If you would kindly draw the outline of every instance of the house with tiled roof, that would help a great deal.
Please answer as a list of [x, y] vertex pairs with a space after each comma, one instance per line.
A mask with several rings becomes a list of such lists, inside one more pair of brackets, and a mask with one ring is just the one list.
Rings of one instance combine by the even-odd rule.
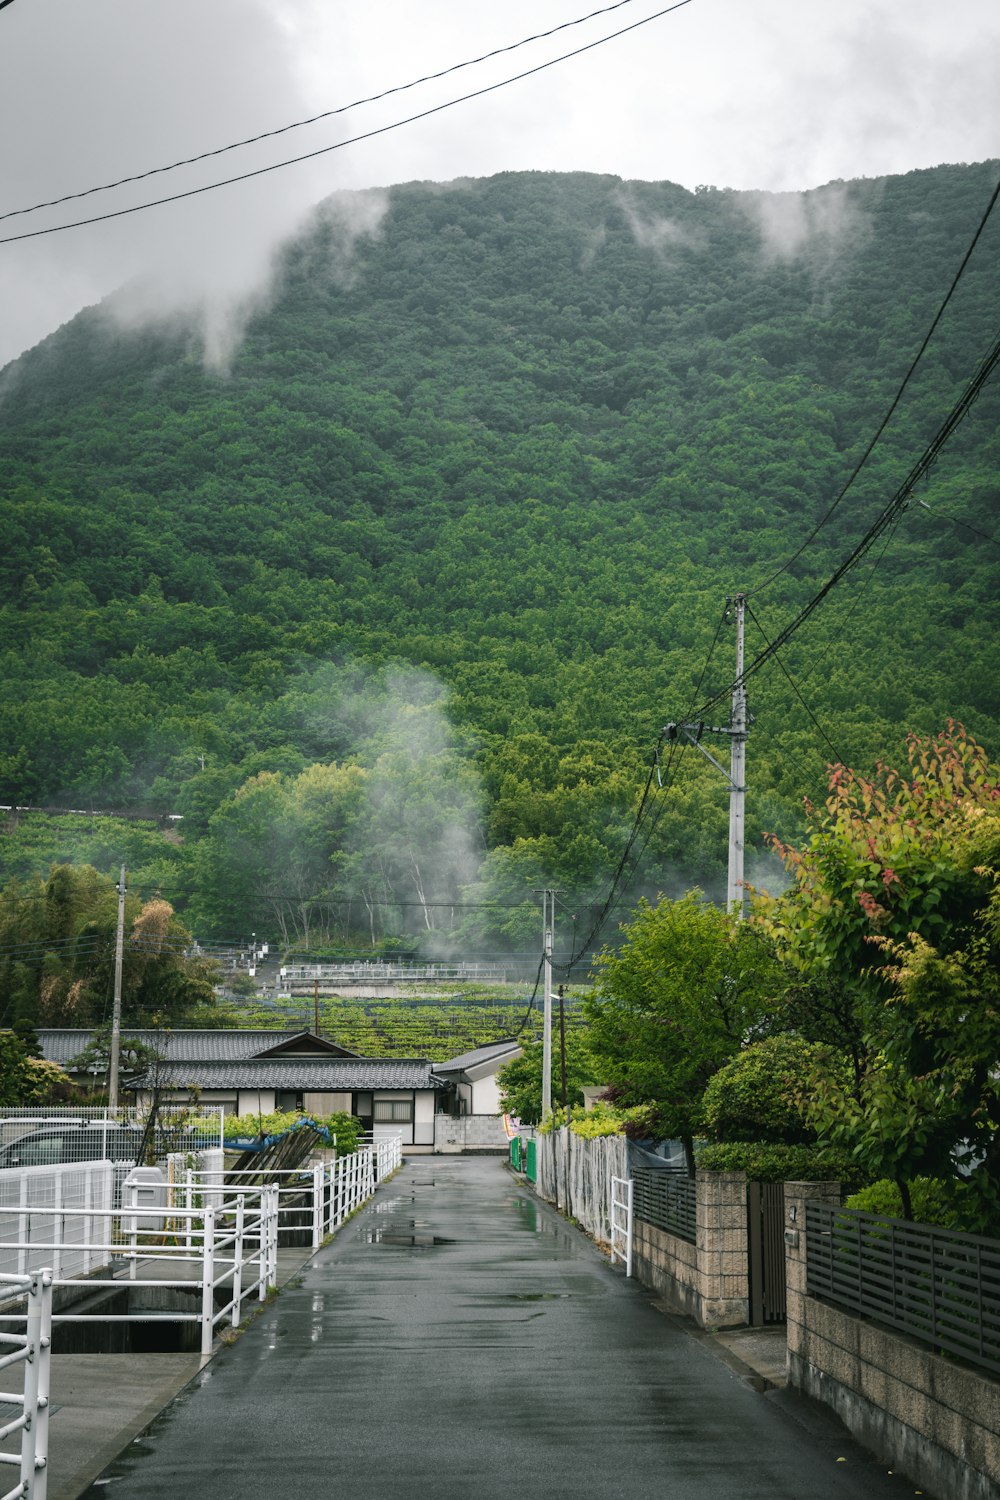
[[[201, 1104], [236, 1114], [264, 1114], [276, 1109], [298, 1109], [322, 1115], [343, 1111], [356, 1115], [374, 1135], [400, 1134], [404, 1146], [433, 1149], [436, 1112], [453, 1090], [452, 1082], [440, 1077], [427, 1059], [366, 1058], [310, 1032], [259, 1030], [159, 1030], [125, 1027], [121, 1038], [124, 1054], [137, 1043], [157, 1054], [152, 1062], [143, 1057], [124, 1084], [140, 1104], [156, 1090], [162, 1102], [186, 1102], [196, 1090]], [[37, 1033], [42, 1055], [74, 1072], [72, 1065], [94, 1038], [92, 1031], [81, 1029], [40, 1029]]]

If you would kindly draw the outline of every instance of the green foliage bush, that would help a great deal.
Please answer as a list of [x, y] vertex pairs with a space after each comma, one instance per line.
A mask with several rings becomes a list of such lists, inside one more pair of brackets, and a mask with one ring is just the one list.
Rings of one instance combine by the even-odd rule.
[[718, 1141], [807, 1142], [816, 1138], [806, 1121], [804, 1099], [819, 1062], [828, 1063], [830, 1050], [793, 1035], [776, 1035], [746, 1047], [719, 1070], [708, 1082], [702, 1102], [705, 1127]]
[[726, 1172], [745, 1172], [749, 1180], [767, 1182], [802, 1181], [838, 1181], [851, 1190], [859, 1188], [864, 1180], [857, 1164], [846, 1151], [817, 1145], [774, 1142], [745, 1142], [699, 1143], [696, 1148], [696, 1164], [703, 1170]]
[[[581, 1104], [570, 1109], [569, 1128], [572, 1134], [584, 1139], [594, 1139], [624, 1133], [625, 1113], [610, 1105], [598, 1102], [587, 1111]], [[537, 1127], [540, 1134], [549, 1134], [553, 1130], [566, 1126], [565, 1112], [559, 1106]]]
[[224, 1121], [224, 1139], [227, 1143], [239, 1140], [255, 1140], [261, 1137], [280, 1135], [292, 1129], [300, 1121], [307, 1120], [327, 1129], [336, 1139], [336, 1148], [339, 1155], [351, 1154], [357, 1149], [363, 1130], [362, 1121], [344, 1112], [336, 1112], [330, 1115], [307, 1114], [296, 1111], [272, 1111], [264, 1114], [226, 1115]]
[[[964, 1228], [951, 1184], [942, 1179], [919, 1177], [909, 1183], [914, 1222], [953, 1228]], [[851, 1194], [845, 1201], [845, 1206], [872, 1214], [899, 1219], [904, 1217], [899, 1184], [887, 1179], [882, 1179]]]

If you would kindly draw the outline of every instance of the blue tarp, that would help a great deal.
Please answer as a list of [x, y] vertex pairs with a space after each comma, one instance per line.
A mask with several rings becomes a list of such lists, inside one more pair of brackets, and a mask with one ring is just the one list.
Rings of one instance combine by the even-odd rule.
[[332, 1146], [333, 1138], [328, 1128], [320, 1125], [308, 1117], [297, 1121], [286, 1130], [270, 1135], [251, 1138], [242, 1137], [237, 1139], [225, 1138], [225, 1148], [243, 1151], [263, 1151], [274, 1145], [288, 1134], [307, 1127], [311, 1128], [318, 1133], [328, 1146]]

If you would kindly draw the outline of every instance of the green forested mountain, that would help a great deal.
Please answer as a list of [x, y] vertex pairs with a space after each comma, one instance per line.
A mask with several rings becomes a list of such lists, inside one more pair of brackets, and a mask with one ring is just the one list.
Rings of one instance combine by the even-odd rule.
[[[224, 370], [207, 368], [194, 324], [125, 329], [100, 308], [86, 311], [0, 376], [0, 802], [182, 813], [181, 839], [105, 824], [24, 819], [0, 838], [4, 872], [26, 878], [55, 858], [91, 857], [105, 870], [127, 856], [146, 891], [161, 889], [200, 929], [363, 943], [394, 936], [433, 952], [442, 928], [488, 950], [535, 930], [532, 886], [555, 881], [572, 907], [597, 898], [618, 862], [661, 724], [690, 710], [727, 595], [765, 579], [807, 536], [859, 459], [927, 330], [990, 198], [996, 162], [773, 196], [540, 172], [334, 198], [282, 254], [270, 300], [252, 315]], [[996, 670], [997, 390], [983, 394], [887, 543], [830, 597], [780, 659], [826, 731], [825, 739], [776, 664], [752, 681], [749, 834], [796, 832], [803, 795], [820, 793], [827, 759], [868, 764], [953, 714], [995, 753], [1000, 712]], [[809, 598], [889, 498], [960, 392], [1000, 321], [999, 227], [990, 222], [909, 392], [836, 516], [753, 606], [769, 637]], [[719, 777], [690, 751], [647, 844], [634, 888], [715, 887], [725, 863], [726, 791]], [[724, 627], [699, 696], [725, 686], [732, 663], [732, 631]]]

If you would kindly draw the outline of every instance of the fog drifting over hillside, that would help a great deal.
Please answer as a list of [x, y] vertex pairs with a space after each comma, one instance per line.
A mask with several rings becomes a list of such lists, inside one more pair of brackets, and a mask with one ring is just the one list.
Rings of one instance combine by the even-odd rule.
[[[0, 364], [31, 346], [83, 307], [130, 283], [133, 308], [151, 316], [197, 307], [204, 319], [209, 350], [223, 351], [246, 305], [266, 292], [275, 250], [303, 221], [312, 205], [336, 190], [527, 169], [608, 172], [627, 178], [781, 191], [995, 155], [1000, 137], [1000, 100], [992, 80], [1000, 13], [990, 0], [959, 0], [946, 10], [926, 0], [887, 10], [876, 0], [848, 0], [823, 10], [792, 0], [690, 0], [672, 13], [556, 67], [407, 127], [268, 175], [139, 214], [0, 246]], [[498, 14], [450, 0], [387, 0], [375, 10], [346, 12], [317, 0], [177, 1], [169, 7], [137, 6], [133, 0], [33, 0], [0, 13], [0, 115], [7, 147], [0, 212], [6, 213], [193, 155], [377, 93], [573, 20], [584, 11], [559, 0], [513, 0]], [[658, 6], [625, 0], [606, 15], [447, 78], [207, 162], [1, 223], [8, 236], [116, 210], [335, 144], [516, 74], [653, 14]]]

